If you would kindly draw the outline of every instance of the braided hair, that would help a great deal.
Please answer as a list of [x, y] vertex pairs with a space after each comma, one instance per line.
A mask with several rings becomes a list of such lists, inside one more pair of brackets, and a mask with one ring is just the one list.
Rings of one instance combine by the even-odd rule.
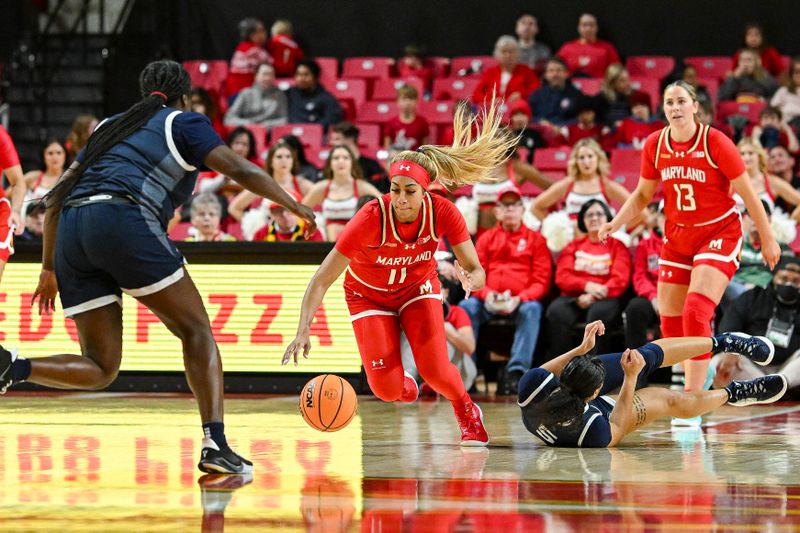
[[162, 60], [149, 63], [141, 72], [139, 78], [140, 93], [142, 98], [119, 117], [96, 130], [90, 137], [83, 154], [83, 159], [77, 167], [67, 172], [52, 190], [45, 197], [48, 206], [60, 209], [67, 196], [78, 182], [85, 171], [111, 148], [137, 131], [164, 105], [175, 104], [182, 96], [190, 94], [191, 80], [189, 75], [178, 62]]
[[605, 376], [605, 370], [600, 359], [593, 357], [582, 356], [573, 358], [564, 368], [560, 376], [560, 386], [550, 393], [539, 412], [543, 414], [541, 421], [545, 426], [571, 426], [580, 420], [585, 409], [586, 399], [594, 395], [595, 391], [602, 386]]

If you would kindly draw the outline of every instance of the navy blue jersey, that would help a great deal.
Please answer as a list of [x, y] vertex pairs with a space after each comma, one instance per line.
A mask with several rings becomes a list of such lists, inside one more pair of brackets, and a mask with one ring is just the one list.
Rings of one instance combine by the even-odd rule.
[[542, 368], [534, 368], [526, 372], [519, 384], [519, 405], [522, 409], [523, 423], [528, 430], [549, 446], [566, 447], [607, 447], [611, 441], [610, 413], [615, 403], [608, 397], [598, 397], [587, 404], [580, 422], [567, 427], [562, 426], [546, 427], [540, 422], [544, 400], [559, 386], [560, 380], [556, 375]]
[[[69, 198], [77, 198], [107, 193], [129, 196], [153, 213], [164, 229], [173, 215], [175, 208], [183, 203], [193, 190], [198, 172], [209, 152], [223, 143], [206, 116], [192, 112], [184, 112], [165, 106], [153, 115], [140, 129], [108, 150], [88, 168], [70, 193]], [[115, 116], [101, 123], [98, 129], [105, 127], [119, 116]]]

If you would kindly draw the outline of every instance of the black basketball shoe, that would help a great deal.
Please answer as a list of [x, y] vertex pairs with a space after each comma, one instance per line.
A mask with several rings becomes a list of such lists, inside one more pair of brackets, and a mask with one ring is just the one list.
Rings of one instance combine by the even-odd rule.
[[252, 474], [253, 470], [253, 463], [243, 458], [234, 452], [228, 447], [221, 449], [211, 438], [204, 438], [202, 445], [201, 458], [198, 464], [198, 469], [206, 473], [225, 474]]
[[10, 386], [14, 384], [13, 379], [12, 381], [11, 367], [13, 363], [17, 358], [17, 350], [9, 351], [0, 346], [0, 394], [4, 394]]
[[788, 387], [788, 383], [785, 377], [781, 374], [772, 374], [753, 379], [748, 381], [733, 381], [725, 388], [728, 392], [730, 397], [728, 403], [735, 406], [743, 406], [772, 403], [779, 400], [785, 393]]
[[765, 366], [771, 362], [774, 356], [775, 350], [773, 343], [765, 337], [759, 336], [751, 336], [744, 333], [734, 332], [725, 332], [713, 338], [714, 344], [713, 353], [725, 352], [726, 353], [737, 353], [746, 357], [758, 365]]

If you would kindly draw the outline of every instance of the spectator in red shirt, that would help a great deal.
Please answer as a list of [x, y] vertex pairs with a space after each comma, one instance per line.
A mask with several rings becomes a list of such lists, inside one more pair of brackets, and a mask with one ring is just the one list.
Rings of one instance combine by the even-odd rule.
[[561, 130], [562, 136], [566, 139], [568, 146], [574, 146], [579, 141], [586, 138], [591, 138], [602, 145], [606, 144], [606, 138], [610, 133], [610, 128], [597, 122], [597, 107], [596, 99], [588, 96], [584, 96], [578, 99], [575, 107], [577, 114], [577, 122], [564, 127]]
[[647, 343], [647, 329], [659, 326], [660, 320], [658, 313], [657, 286], [659, 270], [659, 260], [663, 243], [663, 234], [665, 219], [662, 208], [657, 204], [652, 204], [648, 209], [648, 225], [654, 226], [649, 235], [641, 240], [636, 249], [634, 260], [632, 281], [636, 296], [630, 300], [623, 313], [626, 346], [642, 346]]
[[585, 13], [579, 18], [578, 27], [579, 38], [564, 44], [557, 53], [567, 64], [572, 74], [578, 74], [588, 77], [599, 78], [603, 77], [609, 65], [622, 62], [614, 45], [609, 42], [597, 39], [598, 29], [598, 23], [596, 17], [591, 14]]
[[519, 62], [520, 54], [519, 44], [513, 36], [503, 35], [497, 40], [494, 51], [494, 56], [499, 64], [485, 70], [473, 93], [472, 100], [474, 104], [479, 106], [492, 99], [493, 95], [499, 99], [503, 99], [507, 104], [521, 98], [526, 99], [540, 84], [539, 78], [531, 68]]
[[199, 113], [208, 117], [211, 122], [214, 129], [222, 138], [225, 138], [226, 132], [226, 128], [224, 124], [222, 115], [207, 90], [201, 87], [193, 87], [190, 94], [191, 111]]
[[542, 235], [522, 224], [524, 209], [519, 190], [512, 185], [499, 191], [495, 211], [498, 226], [481, 235], [476, 244], [479, 259], [486, 272], [486, 286], [461, 304], [470, 316], [476, 338], [482, 324], [493, 317], [502, 316], [515, 316], [516, 328], [509, 362], [498, 378], [498, 395], [516, 395], [519, 378], [532, 366], [533, 355], [538, 339], [543, 307], [541, 303], [550, 290], [552, 270], [550, 254]]
[[[251, 241], [282, 242], [286, 242], [291, 241], [296, 242], [303, 241], [312, 242], [324, 241], [322, 234], [319, 229], [315, 229], [314, 233], [306, 239], [305, 234], [307, 225], [306, 221], [299, 219], [292, 213], [279, 204], [272, 202], [269, 207], [270, 218], [265, 226], [255, 232]], [[298, 201], [301, 199], [297, 193], [291, 193]]]
[[266, 29], [260, 20], [250, 17], [239, 22], [238, 27], [241, 41], [237, 46], [231, 58], [226, 85], [228, 97], [234, 97], [240, 90], [252, 85], [254, 80], [256, 67], [260, 64], [269, 62], [270, 58], [268, 52], [263, 48], [267, 40]]
[[[556, 266], [555, 283], [562, 294], [548, 306], [546, 314], [550, 356], [554, 357], [567, 352], [576, 344], [574, 335], [581, 332], [575, 328], [581, 321], [590, 322], [601, 319], [609, 330], [620, 324], [622, 307], [620, 299], [631, 280], [631, 256], [626, 246], [615, 238], [608, 238], [604, 244], [600, 241], [598, 233], [603, 224], [612, 219], [609, 207], [600, 200], [592, 199], [583, 204], [578, 216], [579, 237], [566, 246], [559, 256]], [[597, 339], [597, 353], [610, 353], [616, 351], [608, 334]]]
[[384, 147], [395, 146], [404, 150], [415, 150], [423, 144], [429, 144], [429, 126], [427, 120], [417, 114], [417, 109], [419, 96], [417, 91], [413, 86], [403, 85], [397, 91], [397, 101], [398, 115], [387, 121], [384, 125], [384, 136], [383, 143]]
[[651, 116], [650, 98], [646, 93], [636, 92], [630, 96], [629, 101], [631, 116], [622, 120], [614, 133], [613, 144], [617, 147], [630, 147], [642, 149], [649, 134], [666, 126], [662, 121]]
[[276, 77], [288, 77], [293, 76], [297, 62], [304, 59], [304, 53], [301, 47], [293, 39], [293, 28], [291, 22], [285, 19], [278, 19], [272, 24], [271, 31], [272, 36], [267, 45], [267, 51], [272, 59]]
[[425, 91], [430, 92], [432, 85], [432, 81], [435, 75], [435, 68], [431, 61], [427, 59], [425, 49], [421, 46], [411, 44], [405, 47], [404, 52], [404, 56], [397, 62], [398, 73], [402, 78], [415, 77], [422, 81]]
[[755, 23], [750, 23], [745, 26], [745, 30], [742, 49], [737, 50], [733, 57], [734, 70], [738, 66], [740, 53], [744, 50], [750, 50], [756, 53], [761, 59], [761, 64], [773, 77], [777, 78], [782, 74], [784, 70], [781, 56], [777, 49], [769, 45], [764, 38], [762, 25]]

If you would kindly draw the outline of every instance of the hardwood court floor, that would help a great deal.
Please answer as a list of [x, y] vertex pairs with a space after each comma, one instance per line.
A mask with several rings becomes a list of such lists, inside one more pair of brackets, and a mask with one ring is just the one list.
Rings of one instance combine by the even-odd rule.
[[0, 531], [116, 532], [165, 531], [456, 531], [534, 532], [539, 531], [787, 531], [800, 529], [800, 407], [793, 404], [747, 408], [724, 407], [706, 418], [704, 430], [672, 432], [666, 422], [641, 431], [615, 450], [556, 449], [539, 446], [523, 429], [516, 404], [481, 402], [493, 444], [487, 449], [462, 450], [457, 444], [457, 428], [448, 402], [426, 402], [409, 405], [385, 404], [367, 397], [360, 398], [359, 416], [339, 433], [323, 434], [307, 427], [298, 414], [295, 397], [237, 397], [226, 400], [228, 434], [236, 448], [255, 462], [255, 476], [249, 484], [237, 477], [203, 477], [196, 467], [200, 434], [194, 402], [189, 396], [105, 394], [30, 395], [11, 393], [0, 400]]

